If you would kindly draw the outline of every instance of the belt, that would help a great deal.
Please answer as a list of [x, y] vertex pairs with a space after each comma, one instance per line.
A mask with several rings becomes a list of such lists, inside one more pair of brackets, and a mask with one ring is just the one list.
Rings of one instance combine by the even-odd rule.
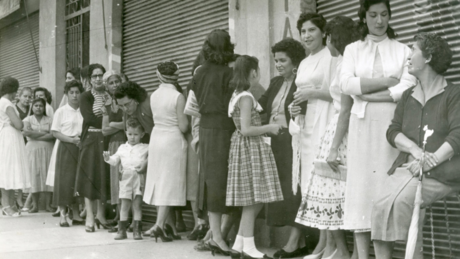
[[88, 132], [102, 132], [102, 129], [99, 129], [90, 127], [88, 130]]

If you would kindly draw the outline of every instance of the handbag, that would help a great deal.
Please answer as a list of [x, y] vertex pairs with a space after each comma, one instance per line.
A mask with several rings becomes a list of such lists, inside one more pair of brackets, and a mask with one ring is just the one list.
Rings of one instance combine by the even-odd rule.
[[314, 162], [314, 174], [324, 177], [333, 179], [337, 180], [346, 181], [347, 177], [347, 167], [343, 165], [339, 165], [339, 168], [338, 166], [340, 172], [334, 172], [333, 170], [328, 163], [324, 160], [315, 159]]

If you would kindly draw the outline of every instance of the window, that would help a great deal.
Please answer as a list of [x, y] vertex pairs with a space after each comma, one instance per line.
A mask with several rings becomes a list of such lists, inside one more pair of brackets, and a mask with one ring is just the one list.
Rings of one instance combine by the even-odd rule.
[[90, 18], [89, 14], [90, 6], [90, 0], [66, 0], [65, 16], [66, 24], [66, 69], [77, 67], [81, 68], [89, 64], [89, 40]]

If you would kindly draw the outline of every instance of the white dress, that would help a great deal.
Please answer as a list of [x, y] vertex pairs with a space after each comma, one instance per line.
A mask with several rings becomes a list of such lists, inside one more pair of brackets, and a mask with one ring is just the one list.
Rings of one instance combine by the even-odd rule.
[[168, 84], [161, 84], [159, 88], [151, 96], [151, 108], [155, 125], [150, 138], [148, 164], [145, 191], [143, 201], [149, 204], [159, 206], [184, 206], [186, 203], [186, 170], [187, 148], [187, 141], [178, 126], [178, 120], [176, 112], [177, 100], [181, 94], [176, 89], [174, 85]]
[[19, 115], [11, 101], [4, 97], [0, 98], [0, 177], [0, 188], [8, 190], [27, 189], [31, 187], [30, 182], [30, 177], [28, 160], [26, 152], [24, 138], [20, 131], [11, 126], [11, 121], [6, 113], [7, 108], [10, 107], [14, 110], [19, 118]]
[[[313, 162], [319, 150], [320, 140], [326, 130], [327, 125], [334, 113], [334, 108], [331, 102], [316, 99], [308, 100], [306, 116], [299, 116], [296, 120], [301, 127], [300, 136], [300, 142], [297, 136], [293, 136], [294, 160], [300, 156], [300, 183], [302, 194], [306, 194], [311, 178], [311, 173], [313, 169]], [[316, 54], [307, 57], [300, 63], [295, 82], [298, 89], [306, 89], [304, 88], [329, 90], [329, 87], [335, 73], [336, 65], [336, 59], [331, 56], [329, 49], [325, 47]], [[293, 182], [299, 181], [298, 172], [298, 167], [294, 161], [293, 172]], [[299, 148], [300, 153], [296, 150], [297, 145]]]
[[347, 46], [344, 55], [341, 73], [341, 85], [343, 93], [352, 95], [354, 103], [351, 111], [348, 140], [348, 170], [344, 209], [345, 213], [344, 220], [344, 229], [354, 230], [358, 232], [366, 232], [371, 230], [371, 212], [375, 197], [384, 186], [382, 185], [388, 176], [387, 172], [400, 152], [389, 145], [386, 138], [386, 132], [394, 114], [396, 103], [392, 102], [363, 102], [357, 95], [361, 95], [360, 77], [369, 78], [392, 77], [400, 79], [400, 83], [388, 89], [395, 102], [399, 100], [403, 91], [415, 84], [415, 78], [408, 74], [406, 64], [407, 58], [410, 54], [410, 49], [403, 44], [385, 37], [378, 39], [373, 39], [368, 35], [364, 41], [357, 41]]

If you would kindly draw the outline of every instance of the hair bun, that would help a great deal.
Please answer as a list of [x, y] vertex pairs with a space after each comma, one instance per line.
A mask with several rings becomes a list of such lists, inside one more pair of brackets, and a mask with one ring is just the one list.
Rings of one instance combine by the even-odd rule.
[[166, 61], [168, 62], [163, 62], [158, 65], [157, 68], [160, 73], [164, 75], [174, 75], [174, 74], [178, 69], [177, 65], [174, 62], [170, 61]]

